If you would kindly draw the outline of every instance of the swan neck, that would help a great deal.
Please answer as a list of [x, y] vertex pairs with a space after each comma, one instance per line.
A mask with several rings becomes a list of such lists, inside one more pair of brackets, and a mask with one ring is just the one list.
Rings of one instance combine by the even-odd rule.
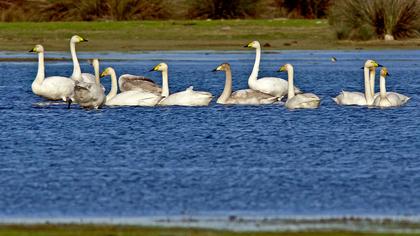
[[293, 67], [292, 67], [288, 69], [288, 100], [294, 97], [295, 96], [294, 85], [294, 71]]
[[371, 94], [374, 95], [375, 93], [375, 80], [376, 72], [375, 68], [374, 68], [370, 70], [370, 82]]
[[386, 98], [387, 93], [386, 88], [386, 83], [385, 78], [384, 76], [380, 76], [380, 94], [381, 98]]
[[250, 77], [249, 76], [249, 81], [256, 81], [258, 77], [260, 64], [261, 58], [261, 47], [257, 47], [256, 50], [256, 56], [254, 65], [253, 70]]
[[168, 73], [168, 69], [166, 69], [162, 71], [162, 94], [161, 92], [162, 97], [168, 97], [169, 95], [169, 88]]
[[110, 71], [111, 77], [111, 89], [106, 98], [107, 100], [107, 101], [113, 98], [117, 95], [118, 89], [116, 74], [114, 70], [112, 70]]
[[40, 53], [38, 53], [38, 70], [36, 78], [34, 82], [38, 83], [42, 83], [45, 77], [45, 70], [44, 57], [44, 53], [42, 52]]
[[372, 105], [373, 103], [373, 98], [372, 91], [370, 85], [370, 73], [369, 68], [365, 67], [364, 70], [364, 74], [365, 92], [365, 96], [367, 104], [368, 105]]
[[100, 70], [99, 65], [95, 63], [94, 65], [95, 79], [96, 83], [99, 84], [100, 84]]
[[226, 70], [226, 77], [224, 89], [221, 95], [218, 100], [218, 102], [224, 103], [225, 102], [228, 100], [232, 93], [232, 73], [230, 68]]
[[80, 66], [79, 63], [76, 52], [75, 44], [74, 42], [70, 42], [70, 48], [73, 64], [73, 71], [72, 78], [76, 80], [80, 80], [82, 79]]

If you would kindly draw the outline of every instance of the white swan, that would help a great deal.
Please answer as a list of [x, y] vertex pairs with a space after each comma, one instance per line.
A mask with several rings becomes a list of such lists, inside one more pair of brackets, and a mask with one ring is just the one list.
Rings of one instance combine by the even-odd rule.
[[341, 105], [352, 105], [363, 106], [372, 105], [374, 100], [374, 96], [372, 93], [371, 85], [372, 79], [370, 78], [375, 76], [374, 69], [375, 71], [377, 67], [381, 66], [376, 61], [372, 60], [367, 60], [363, 68], [364, 72], [364, 89], [365, 89], [364, 93], [358, 92], [351, 92], [343, 91], [336, 97], [332, 99], [338, 104]]
[[74, 94], [74, 99], [81, 107], [86, 108], [90, 108], [99, 109], [105, 104], [106, 98], [104, 91], [104, 87], [101, 85], [99, 76], [98, 78], [97, 76], [94, 83], [87, 82], [83, 82], [75, 81]]
[[107, 96], [105, 105], [110, 106], [155, 106], [160, 101], [162, 97], [149, 92], [139, 91], [128, 91], [117, 94], [118, 92], [116, 72], [113, 68], [109, 67], [110, 68], [105, 69], [101, 75], [103, 77], [110, 75], [112, 83], [110, 92]]
[[150, 71], [162, 71], [162, 97], [164, 97], [159, 103], [160, 106], [208, 106], [208, 105], [212, 99], [212, 93], [206, 92], [194, 91], [192, 86], [184, 91], [172, 94], [169, 94], [168, 68], [168, 65], [164, 63], [160, 63]]
[[380, 76], [380, 94], [375, 99], [373, 105], [377, 107], [395, 107], [403, 105], [408, 102], [409, 98], [403, 95], [402, 95], [404, 99], [401, 99], [400, 94], [395, 93], [393, 92], [387, 93], [386, 88], [386, 77], [390, 75], [389, 74], [387, 68], [385, 68], [385, 67], [381, 69]]
[[154, 81], [143, 76], [139, 76], [128, 74], [124, 74], [119, 77], [118, 81], [119, 87], [121, 91], [122, 92], [135, 90], [136, 91], [142, 91], [154, 93], [154, 94], [159, 95], [163, 92], [159, 85], [157, 85]]
[[294, 69], [292, 65], [290, 64], [285, 64], [285, 65], [281, 67], [279, 71], [281, 72], [283, 71], [287, 71], [288, 75], [288, 97], [285, 106], [290, 109], [314, 108], [318, 108], [320, 104], [320, 98], [316, 95], [312, 93], [307, 93], [299, 94], [295, 95], [294, 82]]
[[[287, 81], [280, 78], [272, 77], [267, 77], [258, 79], [259, 68], [260, 64], [261, 56], [261, 44], [257, 41], [253, 41], [244, 47], [252, 48], [256, 48], [256, 58], [253, 69], [248, 81], [248, 84], [251, 89], [259, 91], [268, 94], [278, 97], [280, 99], [288, 94], [288, 85]], [[295, 93], [301, 93], [301, 91], [297, 88], [295, 88]]]
[[77, 81], [82, 82], [91, 83], [95, 83], [96, 80], [94, 75], [87, 73], [81, 73], [80, 65], [77, 57], [76, 50], [76, 43], [84, 42], [88, 42], [88, 40], [81, 37], [77, 35], [74, 35], [70, 40], [70, 48], [73, 64], [73, 72], [71, 78]]
[[232, 93], [232, 77], [231, 66], [227, 63], [223, 63], [213, 71], [225, 71], [226, 75], [225, 87], [221, 95], [216, 102], [219, 104], [235, 104], [250, 105], [271, 104], [277, 102], [278, 98], [271, 95], [250, 89], [239, 90]]
[[[397, 96], [398, 96], [402, 103], [406, 103], [410, 98], [402, 94], [401, 94], [394, 92], [387, 92], [387, 94], [393, 94]], [[373, 87], [375, 83], [375, 72], [373, 69], [370, 74], [370, 83], [371, 81], [370, 85], [372, 86], [372, 80], [373, 82]], [[380, 92], [379, 92], [375, 94], [374, 91], [375, 90], [371, 90], [374, 95], [374, 99], [376, 99], [379, 95], [380, 97]]]
[[38, 70], [37, 75], [35, 79], [32, 84], [32, 89], [33, 93], [37, 95], [45, 98], [51, 100], [61, 100], [66, 101], [73, 98], [74, 88], [74, 81], [70, 78], [58, 76], [49, 77], [45, 78], [44, 52], [44, 49], [42, 45], [36, 45], [30, 52], [38, 53]]

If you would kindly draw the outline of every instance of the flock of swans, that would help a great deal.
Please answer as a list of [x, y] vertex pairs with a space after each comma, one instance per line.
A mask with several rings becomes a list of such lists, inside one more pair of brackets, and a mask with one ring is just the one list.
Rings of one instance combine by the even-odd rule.
[[[82, 73], [80, 67], [76, 53], [76, 44], [88, 41], [80, 36], [74, 35], [70, 41], [70, 49], [74, 67], [71, 77], [54, 76], [45, 78], [44, 49], [42, 45], [37, 45], [30, 52], [38, 53], [38, 73], [32, 85], [33, 93], [49, 100], [62, 100], [69, 103], [69, 108], [73, 101], [84, 108], [100, 108], [105, 105], [110, 106], [208, 106], [213, 97], [210, 92], [194, 91], [191, 86], [184, 91], [171, 94], [169, 90], [168, 65], [164, 63], [157, 64], [151, 71], [160, 71], [162, 75], [162, 86], [157, 85], [154, 81], [141, 76], [126, 74], [119, 77], [118, 82], [115, 70], [110, 67], [100, 73], [98, 59], [90, 60], [96, 74]], [[217, 104], [229, 104], [258, 105], [278, 103], [285, 97], [287, 97], [285, 104], [288, 109], [319, 108], [321, 99], [313, 93], [302, 93], [294, 84], [294, 67], [290, 64], [284, 64], [278, 72], [287, 72], [288, 77], [287, 81], [280, 78], [272, 77], [258, 78], [261, 55], [261, 46], [257, 40], [244, 47], [256, 49], [256, 58], [254, 67], [248, 81], [249, 88], [232, 92], [232, 74], [230, 65], [226, 63], [221, 64], [213, 71], [224, 71], [226, 76], [225, 86], [221, 95], [217, 100]], [[372, 60], [367, 60], [364, 66], [364, 93], [343, 91], [333, 99], [337, 104], [344, 105], [382, 107], [394, 107], [403, 105], [410, 99], [406, 96], [393, 92], [386, 92], [386, 78], [389, 74], [387, 68], [383, 67], [380, 72], [380, 92], [375, 94], [375, 73], [377, 68], [382, 66]], [[111, 91], [105, 96], [105, 89], [101, 84], [101, 78], [111, 76]]]

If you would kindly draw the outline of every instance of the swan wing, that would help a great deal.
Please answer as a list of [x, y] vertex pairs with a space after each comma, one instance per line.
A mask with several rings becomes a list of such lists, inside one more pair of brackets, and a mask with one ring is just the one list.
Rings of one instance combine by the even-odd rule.
[[364, 94], [360, 92], [351, 92], [343, 91], [336, 97], [332, 99], [338, 104], [341, 105], [353, 105], [366, 106], [367, 104], [367, 102]]
[[278, 101], [278, 98], [271, 95], [250, 89], [243, 89], [245, 90], [240, 90], [233, 92], [227, 102], [229, 104], [234, 104], [251, 105], [270, 104], [274, 103]]
[[76, 101], [81, 107], [90, 108], [98, 108], [102, 106], [105, 102], [105, 95], [102, 86], [98, 85], [99, 84], [93, 83], [80, 82], [75, 84], [74, 91], [74, 97]]
[[308, 108], [315, 108], [319, 107], [320, 102], [320, 98], [316, 95], [312, 93], [305, 93], [303, 94], [299, 94], [288, 100], [287, 100], [286, 104], [285, 104], [287, 108], [291, 109]]
[[393, 94], [398, 97], [400, 101], [404, 104], [410, 100], [410, 97], [406, 96], [405, 95], [394, 92], [389, 92], [386, 94]]
[[[288, 82], [285, 80], [280, 78], [274, 77], [266, 77], [258, 79], [255, 83], [250, 83], [249, 85], [251, 89], [255, 90], [281, 98], [282, 97], [286, 96], [288, 91]], [[301, 90], [296, 87], [295, 88], [295, 93], [300, 94]]]
[[88, 73], [82, 73], [82, 82], [90, 83], [94, 83], [96, 82], [96, 78], [95, 75]]
[[118, 81], [120, 90], [123, 92], [128, 91], [134, 90], [150, 92], [155, 94], [160, 95], [162, 90], [154, 81], [143, 76], [139, 76], [127, 74], [125, 74], [120, 76]]
[[238, 90], [234, 92], [231, 94], [231, 98], [235, 98], [239, 99], [244, 98], [256, 97], [261, 98], [272, 98], [273, 96], [268, 94], [262, 93], [262, 92], [250, 89], [244, 89], [242, 90]]
[[51, 100], [62, 100], [67, 101], [68, 98], [73, 98], [75, 82], [71, 79], [66, 77], [56, 76], [52, 76], [54, 77], [49, 77], [45, 78], [41, 84], [33, 82], [32, 87], [32, 91], [37, 95], [45, 98]]
[[156, 95], [152, 93], [139, 91], [126, 91], [128, 92], [123, 92], [119, 94], [110, 100], [106, 102], [106, 105], [113, 106], [154, 106], [160, 101], [161, 97]]
[[211, 93], [199, 91], [193, 91], [191, 87], [186, 90], [181, 92], [180, 92], [172, 94], [162, 100], [159, 104], [159, 105], [166, 106], [206, 106], [209, 104], [213, 97]]

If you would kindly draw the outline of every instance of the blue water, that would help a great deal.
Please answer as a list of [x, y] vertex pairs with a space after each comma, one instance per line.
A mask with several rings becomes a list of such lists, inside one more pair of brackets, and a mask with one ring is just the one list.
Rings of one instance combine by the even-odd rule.
[[[168, 107], [146, 108], [106, 108], [99, 110], [82, 110], [75, 105], [68, 111], [65, 105], [42, 105], [43, 100], [31, 93], [31, 84], [37, 69], [37, 62], [0, 62], [0, 218], [74, 217], [107, 217], [190, 216], [227, 216], [232, 214], [254, 216], [330, 216], [335, 215], [372, 216], [420, 216], [420, 51], [282, 51], [263, 54], [260, 76], [285, 76], [275, 72], [281, 64], [288, 62], [295, 64], [295, 82], [302, 90], [314, 92], [322, 98], [321, 108], [314, 110], [290, 111], [279, 105], [261, 106], [224, 106], [213, 103], [208, 107], [200, 108]], [[84, 59], [94, 57], [105, 58], [100, 67], [113, 66], [118, 73], [143, 74], [161, 61], [169, 63], [171, 91], [180, 91], [191, 85], [197, 90], [210, 91], [216, 96], [222, 92], [225, 74], [209, 72], [223, 62], [230, 62], [233, 68], [234, 88], [247, 88], [247, 79], [253, 66], [254, 55], [252, 51], [240, 52], [160, 52], [123, 54], [119, 53], [79, 54], [84, 72], [93, 71]], [[362, 64], [368, 58], [375, 59], [389, 68], [388, 89], [413, 97], [406, 106], [394, 109], [375, 109], [338, 106], [330, 99], [344, 89], [350, 91], [362, 91]], [[47, 75], [71, 75], [71, 61], [47, 62]], [[0, 53], [0, 58], [34, 58], [28, 54]], [[49, 53], [48, 57], [67, 58], [69, 54]], [[160, 73], [147, 73], [146, 75], [160, 82]], [[338, 58], [336, 65], [330, 62], [331, 55]], [[102, 81], [109, 88], [109, 77]]]

